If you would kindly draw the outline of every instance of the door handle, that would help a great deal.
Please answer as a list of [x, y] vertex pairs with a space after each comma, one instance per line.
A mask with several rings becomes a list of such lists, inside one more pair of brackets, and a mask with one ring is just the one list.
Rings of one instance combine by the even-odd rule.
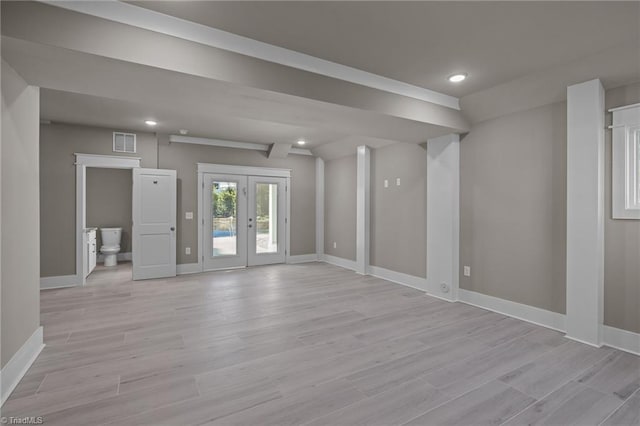
[[175, 227], [171, 227], [170, 229], [171, 231], [175, 231]]

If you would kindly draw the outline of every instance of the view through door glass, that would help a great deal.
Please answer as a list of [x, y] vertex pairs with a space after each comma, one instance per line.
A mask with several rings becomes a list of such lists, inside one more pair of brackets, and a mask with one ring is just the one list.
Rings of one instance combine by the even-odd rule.
[[257, 183], [256, 186], [256, 245], [256, 253], [261, 254], [278, 252], [278, 185], [273, 183]]
[[232, 256], [237, 254], [238, 247], [237, 236], [237, 193], [238, 187], [237, 182], [222, 182], [214, 181], [211, 189], [212, 235], [212, 257], [227, 256]]

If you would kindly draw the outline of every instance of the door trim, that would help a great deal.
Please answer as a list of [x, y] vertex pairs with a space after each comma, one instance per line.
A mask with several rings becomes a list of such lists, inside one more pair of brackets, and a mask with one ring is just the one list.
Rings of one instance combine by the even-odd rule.
[[197, 169], [198, 173], [228, 174], [241, 175], [249, 175], [271, 177], [279, 177], [290, 178], [292, 170], [288, 169], [271, 168], [248, 166], [225, 165], [205, 163], [197, 163]]
[[76, 247], [75, 286], [84, 286], [86, 283], [85, 269], [86, 261], [86, 254], [84, 236], [84, 230], [86, 227], [86, 171], [87, 167], [102, 168], [127, 169], [140, 168], [141, 157], [103, 155], [75, 153], [76, 179], [76, 221], [75, 219], [76, 230], [75, 241]]
[[290, 253], [290, 230], [291, 204], [290, 200], [291, 170], [287, 169], [247, 166], [227, 165], [204, 163], [197, 163], [197, 198], [198, 208], [197, 212], [198, 230], [198, 256], [197, 263], [199, 271], [204, 272], [203, 250], [204, 246], [203, 236], [204, 226], [204, 202], [203, 198], [204, 178], [204, 174], [223, 174], [272, 177], [281, 177], [286, 178], [286, 209], [285, 232], [285, 263], [289, 263]]

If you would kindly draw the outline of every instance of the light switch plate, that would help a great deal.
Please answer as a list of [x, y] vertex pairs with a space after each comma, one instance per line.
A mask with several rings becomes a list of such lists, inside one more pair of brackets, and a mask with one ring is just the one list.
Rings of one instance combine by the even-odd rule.
[[333, 248], [337, 248], [337, 243], [335, 242], [333, 242]]
[[186, 255], [190, 255], [191, 253], [191, 248], [189, 247], [185, 247], [185, 253]]
[[401, 181], [400, 178], [396, 178], [396, 185], [399, 186], [401, 185]]
[[388, 188], [389, 186], [389, 182], [386, 178], [384, 181], [384, 188]]
[[471, 269], [470, 266], [464, 266], [463, 268], [463, 272], [464, 276], [470, 277], [471, 273]]
[[193, 218], [193, 212], [185, 212], [185, 219], [188, 220], [192, 220]]

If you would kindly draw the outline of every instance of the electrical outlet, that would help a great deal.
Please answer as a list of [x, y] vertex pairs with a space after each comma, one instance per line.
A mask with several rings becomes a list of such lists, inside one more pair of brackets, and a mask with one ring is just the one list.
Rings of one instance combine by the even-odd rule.
[[389, 183], [388, 179], [385, 179], [384, 182], [384, 188], [388, 188], [389, 187]]
[[190, 255], [191, 253], [191, 248], [189, 247], [185, 247], [185, 253], [186, 255]]
[[449, 291], [449, 286], [445, 283], [444, 282], [440, 284], [440, 288], [443, 293], [448, 293]]
[[464, 276], [470, 277], [471, 275], [471, 270], [470, 266], [464, 266], [463, 268], [463, 272]]
[[400, 178], [396, 178], [396, 186], [400, 186], [401, 185], [401, 181]]
[[337, 249], [337, 244], [334, 240], [333, 245], [334, 250], [336, 247]]
[[193, 218], [193, 212], [185, 212], [185, 219], [188, 220], [192, 220]]

